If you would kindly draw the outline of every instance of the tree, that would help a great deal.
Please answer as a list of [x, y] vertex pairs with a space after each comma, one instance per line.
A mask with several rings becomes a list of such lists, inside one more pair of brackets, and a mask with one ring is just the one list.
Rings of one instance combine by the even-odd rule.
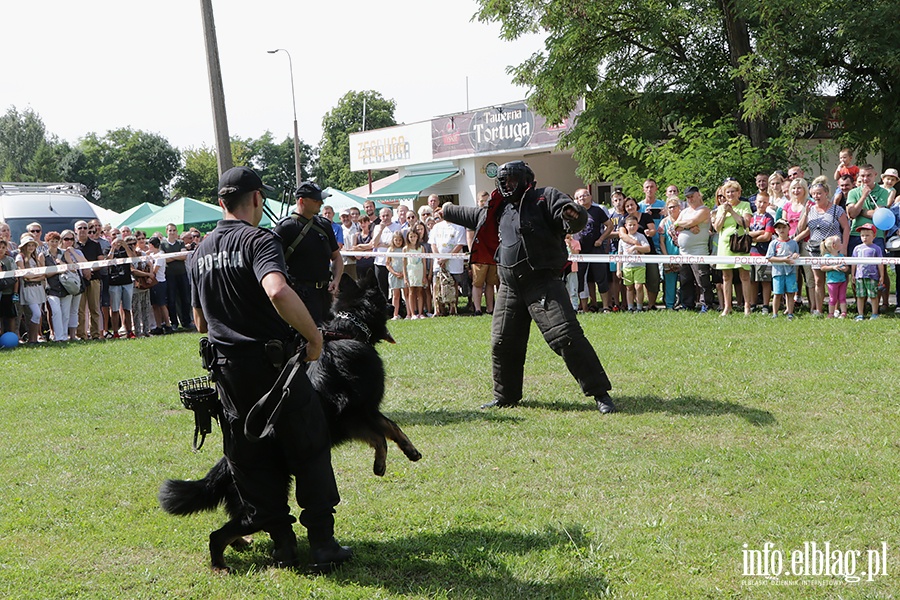
[[102, 194], [100, 205], [112, 210], [121, 211], [143, 202], [161, 204], [166, 196], [165, 190], [176, 173], [180, 162], [180, 153], [162, 136], [128, 128], [108, 131], [102, 138], [91, 132], [79, 141], [79, 147], [84, 159], [78, 172], [73, 174], [81, 179], [92, 179]]
[[182, 151], [183, 163], [179, 168], [174, 186], [174, 194], [179, 197], [187, 197], [215, 204], [217, 196], [218, 172], [217, 158], [215, 150], [204, 145], [198, 148], [189, 148]]
[[[271, 133], [267, 131], [259, 139], [231, 137], [232, 162], [237, 166], [250, 166], [259, 172], [264, 182], [281, 191], [282, 196], [291, 197], [295, 184], [295, 164], [293, 150], [293, 138], [287, 137], [280, 143], [274, 144]], [[198, 148], [189, 148], [183, 152], [184, 160], [177, 174], [174, 191], [177, 196], [185, 196], [213, 203], [217, 203], [218, 170], [215, 149], [205, 146]], [[312, 150], [309, 146], [301, 141], [300, 146], [303, 165], [308, 163]], [[307, 169], [303, 168], [303, 178], [307, 177]]]
[[[336, 106], [323, 117], [323, 137], [320, 145], [316, 176], [318, 183], [323, 187], [331, 186], [341, 190], [353, 189], [366, 183], [368, 175], [364, 172], [351, 172], [350, 167], [350, 151], [349, 134], [360, 131], [395, 126], [394, 111], [397, 104], [392, 100], [385, 100], [381, 94], [375, 91], [369, 90], [364, 92], [349, 91], [341, 98]], [[385, 177], [390, 172], [375, 172], [373, 178]], [[365, 101], [365, 124], [363, 123], [364, 103]]]
[[843, 139], [854, 139], [857, 146], [889, 152], [900, 143], [900, 123], [894, 118], [897, 105], [896, 83], [900, 78], [900, 36], [893, 27], [870, 34], [873, 24], [896, 22], [900, 15], [900, 4], [886, 0], [860, 0], [850, 9], [834, 0], [673, 0], [664, 4], [654, 0], [575, 2], [568, 0], [479, 0], [478, 20], [500, 22], [503, 36], [511, 40], [526, 32], [546, 32], [546, 48], [510, 70], [515, 82], [533, 89], [528, 100], [537, 111], [552, 121], [564, 119], [584, 96], [587, 108], [562, 144], [574, 147], [581, 177], [591, 181], [607, 178], [611, 164], [647, 170], [647, 166], [622, 143], [625, 136], [651, 144], [665, 140], [686, 121], [714, 132], [720, 119], [731, 119], [753, 148], [764, 148], [773, 165], [784, 148], [824, 110], [827, 94], [835, 89], [847, 127]]
[[20, 181], [24, 182], [39, 181], [58, 181], [60, 177], [55, 146], [59, 143], [55, 138], [48, 138], [44, 124], [39, 115], [29, 108], [20, 112], [14, 107], [10, 107], [4, 115], [0, 117], [0, 178], [4, 181]]

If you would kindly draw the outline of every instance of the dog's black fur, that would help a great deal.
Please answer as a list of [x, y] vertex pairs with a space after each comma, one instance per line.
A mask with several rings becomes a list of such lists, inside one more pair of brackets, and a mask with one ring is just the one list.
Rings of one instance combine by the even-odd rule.
[[[383, 363], [375, 348], [379, 340], [394, 342], [387, 329], [383, 297], [371, 270], [367, 277], [358, 284], [345, 275], [340, 282], [339, 293], [332, 309], [331, 317], [325, 325], [325, 342], [320, 358], [308, 366], [307, 373], [313, 386], [319, 393], [329, 427], [333, 446], [354, 439], [364, 441], [375, 449], [374, 474], [383, 476], [386, 468], [387, 439], [392, 439], [411, 461], [418, 461], [422, 456], [398, 425], [383, 415], [379, 409], [384, 394], [385, 378]], [[213, 510], [223, 504], [232, 521], [210, 535], [210, 549], [213, 569], [226, 569], [222, 555], [226, 546], [244, 535], [237, 525], [246, 510], [236, 489], [228, 463], [223, 456], [201, 480], [168, 480], [162, 484], [158, 497], [161, 507], [170, 514], [184, 515]], [[289, 491], [290, 477], [285, 473], [285, 495]]]

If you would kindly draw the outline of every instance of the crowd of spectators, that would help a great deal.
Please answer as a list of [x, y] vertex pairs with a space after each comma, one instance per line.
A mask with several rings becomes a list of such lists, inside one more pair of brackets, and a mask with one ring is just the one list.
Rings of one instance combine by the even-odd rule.
[[[180, 252], [193, 250], [202, 238], [202, 233], [192, 228], [179, 235], [175, 224], [168, 224], [165, 236], [158, 232], [148, 237], [146, 232], [125, 227], [118, 228], [92, 221], [76, 221], [72, 229], [44, 232], [40, 222], [30, 223], [17, 243], [10, 239], [10, 229], [6, 223], [0, 223], [0, 265], [4, 271], [65, 265], [70, 267], [54, 273], [45, 273], [0, 279], [0, 325], [3, 333], [13, 331], [24, 343], [55, 342], [145, 337], [172, 333], [176, 330], [193, 331], [185, 258]], [[132, 261], [93, 268], [78, 268], [76, 264], [101, 260], [126, 258]]]
[[[588, 189], [576, 189], [571, 196], [588, 211], [588, 223], [582, 231], [565, 239], [571, 254], [624, 256], [608, 262], [572, 261], [564, 273], [574, 309], [583, 312], [645, 311], [658, 309], [729, 313], [735, 309], [777, 317], [783, 308], [788, 319], [803, 308], [813, 316], [848, 318], [848, 294], [856, 298], [856, 320], [890, 312], [891, 270], [900, 293], [900, 266], [868, 265], [794, 265], [796, 257], [874, 257], [900, 253], [900, 211], [896, 188], [900, 175], [894, 168], [879, 174], [872, 165], [854, 165], [851, 151], [842, 149], [833, 192], [825, 175], [807, 182], [802, 167], [757, 174], [751, 195], [735, 179], [726, 179], [708, 201], [697, 187], [666, 186], [665, 199], [657, 198], [659, 184], [650, 177], [643, 183], [641, 200], [615, 189], [609, 207], [594, 202]], [[194, 227], [179, 234], [177, 226], [169, 223], [165, 234], [111, 227], [95, 220], [75, 223], [74, 230], [43, 232], [40, 223], [31, 223], [18, 241], [11, 240], [9, 225], [0, 221], [0, 269], [5, 270], [72, 264], [65, 272], [0, 279], [0, 329], [15, 332], [28, 342], [131, 338], [194, 330], [185, 257], [177, 253], [193, 250], [203, 237]], [[342, 211], [336, 223], [333, 207], [323, 205], [322, 214], [331, 221], [343, 252], [375, 252], [375, 256], [343, 255], [344, 272], [357, 280], [373, 270], [395, 320], [461, 314], [491, 314], [498, 281], [492, 257], [469, 256], [473, 233], [442, 219], [440, 198], [434, 194], [416, 211], [402, 205], [377, 211], [373, 201]], [[704, 264], [701, 260], [665, 265], [626, 258], [637, 254], [734, 257], [751, 256], [767, 257], [763, 264]], [[895, 215], [893, 228], [879, 230], [873, 223], [874, 210], [884, 207]], [[73, 265], [108, 258], [139, 258], [129, 263], [79, 270]], [[460, 258], [422, 259], [422, 254], [458, 254]], [[749, 249], [734, 242], [745, 234], [749, 235]], [[491, 196], [481, 191], [476, 200], [482, 207]]]
[[[569, 278], [573, 305], [583, 311], [653, 310], [659, 302], [664, 309], [714, 311], [728, 316], [736, 307], [746, 314], [758, 313], [777, 316], [779, 310], [773, 310], [773, 295], [791, 294], [785, 301], [787, 317], [793, 318], [794, 310], [803, 307], [814, 317], [847, 317], [846, 299], [833, 284], [845, 283], [857, 300], [857, 320], [863, 319], [868, 306], [873, 319], [890, 310], [891, 270], [895, 271], [894, 282], [900, 292], [900, 268], [881, 265], [845, 265], [840, 268], [794, 264], [798, 257], [876, 257], [900, 254], [900, 238], [896, 237], [900, 220], [900, 206], [895, 187], [900, 180], [897, 170], [888, 168], [881, 176], [871, 164], [855, 166], [849, 149], [841, 151], [841, 165], [835, 173], [838, 182], [833, 192], [825, 175], [808, 182], [800, 166], [755, 176], [753, 194], [746, 194], [739, 181], [726, 178], [708, 203], [699, 189], [689, 185], [681, 198], [676, 185], [667, 186], [665, 201], [656, 197], [660, 186], [650, 177], [644, 182], [642, 201], [615, 190], [609, 207], [591, 204], [588, 189], [577, 190], [572, 197], [590, 208], [588, 228], [567, 240], [571, 253], [686, 255], [727, 257], [752, 256], [767, 257], [766, 262], [758, 265], [720, 263], [644, 264], [642, 260], [603, 263], [612, 276], [596, 275], [592, 263], [572, 262]], [[893, 225], [881, 230], [872, 222], [876, 210], [883, 208], [893, 212]], [[780, 271], [794, 275], [796, 281], [785, 290], [777, 276]], [[784, 241], [794, 242], [797, 250], [778, 258]], [[743, 236], [749, 235], [748, 247], [739, 246]], [[785, 240], [779, 239], [778, 228], [785, 226]], [[603, 299], [597, 303], [596, 291]]]

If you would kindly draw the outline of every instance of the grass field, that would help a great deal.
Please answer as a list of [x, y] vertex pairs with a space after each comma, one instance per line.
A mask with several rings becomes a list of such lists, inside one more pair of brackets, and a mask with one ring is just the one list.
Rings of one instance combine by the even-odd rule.
[[[2, 351], [3, 400], [0, 404], [0, 598], [437, 598], [441, 599], [658, 598], [893, 598], [900, 588], [900, 453], [898, 449], [898, 319], [861, 322], [801, 318], [793, 322], [754, 317], [662, 313], [637, 315], [584, 315], [581, 321], [614, 382], [619, 414], [600, 416], [534, 329], [526, 371], [526, 400], [518, 409], [480, 411], [477, 406], [491, 397], [488, 318], [448, 318], [390, 324], [399, 344], [380, 347], [390, 376], [383, 411], [399, 423], [425, 456], [413, 464], [391, 446], [385, 478], [371, 475], [373, 451], [355, 442], [335, 450], [334, 463], [343, 500], [336, 515], [339, 541], [354, 546], [356, 559], [340, 571], [322, 578], [269, 568], [270, 541], [260, 534], [249, 552], [225, 554], [238, 574], [214, 577], [207, 568], [206, 535], [225, 520], [222, 512], [180, 519], [163, 514], [156, 504], [157, 487], [166, 477], [197, 478], [219, 457], [221, 438], [217, 428], [200, 453], [191, 452], [192, 415], [180, 407], [174, 382], [200, 373], [195, 335]], [[744, 558], [769, 542], [768, 565], [781, 555], [785, 571], [791, 569], [792, 551], [829, 542], [834, 565], [863, 579], [855, 584], [840, 576], [782, 574], [778, 580], [745, 574]], [[861, 575], [885, 544], [886, 575]]]

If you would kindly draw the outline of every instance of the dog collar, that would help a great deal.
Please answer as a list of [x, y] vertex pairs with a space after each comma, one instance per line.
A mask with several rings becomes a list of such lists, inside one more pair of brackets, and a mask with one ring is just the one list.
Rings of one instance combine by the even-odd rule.
[[348, 312], [339, 312], [334, 315], [335, 319], [344, 319], [348, 320], [362, 331], [362, 332], [366, 337], [366, 343], [372, 343], [372, 334], [370, 328], [356, 316]]

